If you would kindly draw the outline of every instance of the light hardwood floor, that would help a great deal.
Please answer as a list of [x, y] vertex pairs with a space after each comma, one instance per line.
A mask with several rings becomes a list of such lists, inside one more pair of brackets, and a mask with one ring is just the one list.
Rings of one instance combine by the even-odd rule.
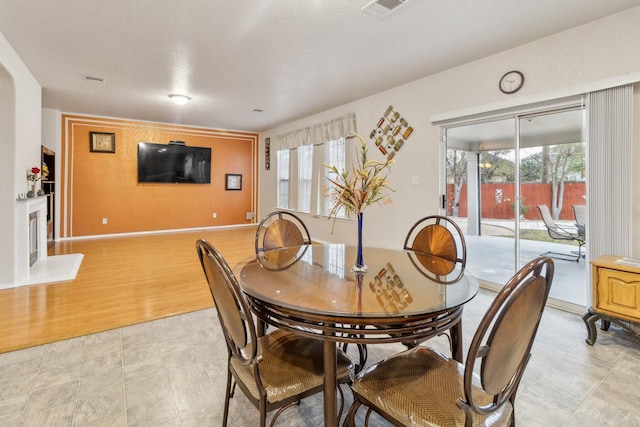
[[84, 258], [75, 280], [61, 283], [36, 285], [0, 290], [0, 353], [33, 346], [198, 310], [212, 306], [212, 300], [195, 249], [195, 241], [200, 238], [206, 239], [218, 248], [231, 266], [254, 252], [255, 226], [221, 229], [68, 241], [57, 243], [49, 249], [49, 256], [76, 253], [84, 253]]

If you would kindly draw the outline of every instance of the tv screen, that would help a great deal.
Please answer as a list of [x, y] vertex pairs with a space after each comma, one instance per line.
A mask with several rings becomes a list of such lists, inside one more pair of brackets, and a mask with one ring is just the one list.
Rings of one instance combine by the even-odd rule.
[[187, 146], [180, 144], [160, 144], [141, 142], [138, 145], [138, 182], [173, 183], [210, 183], [211, 171], [211, 148]]

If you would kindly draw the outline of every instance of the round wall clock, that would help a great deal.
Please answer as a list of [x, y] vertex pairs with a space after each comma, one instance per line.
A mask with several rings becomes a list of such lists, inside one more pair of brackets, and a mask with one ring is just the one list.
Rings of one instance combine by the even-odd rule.
[[504, 74], [500, 79], [499, 83], [499, 87], [502, 92], [506, 94], [512, 94], [518, 91], [523, 86], [524, 82], [524, 75], [519, 71], [513, 70]]

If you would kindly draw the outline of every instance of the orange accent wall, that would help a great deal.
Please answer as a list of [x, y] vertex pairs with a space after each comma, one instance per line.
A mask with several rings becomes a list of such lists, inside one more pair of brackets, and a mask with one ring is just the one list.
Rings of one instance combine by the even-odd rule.
[[[257, 198], [257, 151], [259, 134], [255, 133], [231, 131], [115, 119], [70, 115], [62, 115], [62, 153], [61, 162], [61, 195], [60, 234], [61, 238], [97, 235], [243, 224], [254, 222], [246, 219], [246, 212], [256, 212]], [[137, 142], [166, 144], [171, 140], [182, 140], [189, 146], [211, 147], [212, 151], [211, 184], [137, 183]], [[115, 153], [90, 152], [90, 132], [115, 133]], [[225, 177], [227, 173], [242, 174], [242, 191], [225, 191]], [[102, 223], [103, 218], [107, 218], [107, 224]], [[217, 218], [212, 218], [215, 211]]]

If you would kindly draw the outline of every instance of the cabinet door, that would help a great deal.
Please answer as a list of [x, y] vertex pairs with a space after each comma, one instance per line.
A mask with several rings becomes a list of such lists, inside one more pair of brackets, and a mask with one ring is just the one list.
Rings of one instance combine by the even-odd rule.
[[596, 309], [606, 313], [611, 314], [624, 319], [636, 322], [640, 321], [640, 275], [636, 273], [632, 273], [604, 268], [599, 268], [597, 276], [597, 301]]

